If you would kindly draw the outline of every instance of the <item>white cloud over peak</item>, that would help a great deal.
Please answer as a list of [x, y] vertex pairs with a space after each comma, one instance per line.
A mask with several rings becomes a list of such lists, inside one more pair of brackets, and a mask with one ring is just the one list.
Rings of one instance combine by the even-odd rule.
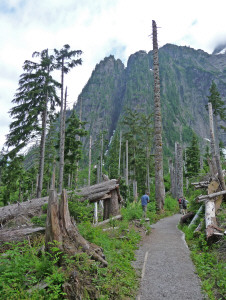
[[82, 0], [78, 1], [72, 0], [0, 0], [0, 39], [1, 43], [0, 52], [0, 120], [1, 129], [0, 140], [0, 147], [4, 141], [4, 135], [9, 131], [3, 126], [9, 118], [8, 112], [12, 105], [11, 101], [16, 91], [19, 76], [22, 72], [22, 65], [26, 59], [30, 59], [33, 52], [42, 50], [46, 48], [50, 51], [55, 48], [60, 49], [66, 44], [70, 45], [73, 50], [82, 50], [83, 65], [75, 68], [66, 76], [66, 84], [68, 88], [70, 107], [77, 99], [78, 95], [88, 80], [96, 64], [106, 56], [113, 54], [126, 64], [129, 55], [140, 50], [150, 51], [153, 47], [150, 35], [152, 30], [152, 20], [157, 21], [159, 48], [167, 43], [190, 46], [196, 49], [202, 49], [210, 53], [214, 50], [216, 44], [226, 40], [225, 13], [226, 4], [225, 0], [219, 0], [214, 4], [209, 0], [191, 0], [186, 2], [179, 0], [161, 0], [157, 1], [149, 0]]

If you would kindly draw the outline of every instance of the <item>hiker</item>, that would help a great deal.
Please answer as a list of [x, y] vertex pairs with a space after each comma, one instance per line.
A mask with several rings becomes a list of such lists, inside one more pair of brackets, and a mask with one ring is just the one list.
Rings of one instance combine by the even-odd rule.
[[180, 197], [179, 199], [178, 197], [179, 208], [181, 215], [183, 212], [183, 208], [182, 201], [182, 197]]
[[142, 210], [143, 210], [142, 218], [146, 218], [147, 206], [147, 205], [150, 201], [149, 194], [146, 190], [145, 194], [141, 197]]
[[187, 205], [188, 201], [183, 197], [181, 201], [182, 207], [182, 213], [183, 215], [187, 214]]

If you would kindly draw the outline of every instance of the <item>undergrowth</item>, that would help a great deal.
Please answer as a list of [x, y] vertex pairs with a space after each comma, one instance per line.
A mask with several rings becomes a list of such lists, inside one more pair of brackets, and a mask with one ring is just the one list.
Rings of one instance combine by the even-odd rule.
[[[197, 224], [188, 229], [188, 226], [179, 226], [181, 230], [185, 233], [186, 240], [191, 251], [191, 257], [196, 267], [197, 273], [201, 280], [202, 284], [202, 289], [208, 296], [209, 300], [221, 300], [226, 299], [226, 273], [225, 271], [226, 267], [225, 258], [226, 238], [224, 237], [216, 243], [209, 244], [206, 240], [206, 236], [204, 232], [204, 227], [200, 233], [194, 233], [194, 230], [197, 226]], [[226, 216], [225, 211], [225, 204], [223, 204], [221, 213], [218, 216], [219, 219], [224, 220]]]
[[[177, 201], [167, 195], [165, 205], [165, 211], [161, 213], [157, 211], [155, 203], [152, 200], [148, 205], [147, 217], [150, 219], [150, 223], [141, 218], [142, 214], [141, 203], [128, 203], [126, 208], [121, 208], [121, 213], [123, 217], [123, 221], [113, 220], [106, 226], [116, 228], [108, 231], [104, 231], [99, 227], [93, 227], [91, 223], [93, 207], [86, 202], [82, 203], [73, 200], [69, 202], [70, 213], [76, 221], [77, 225], [82, 236], [90, 242], [95, 244], [103, 248], [106, 259], [108, 263], [108, 267], [102, 268], [99, 263], [93, 260], [85, 253], [77, 253], [72, 257], [61, 257], [61, 262], [59, 265], [59, 260], [61, 255], [57, 244], [52, 248], [52, 254], [44, 252], [40, 252], [40, 248], [44, 245], [44, 237], [34, 241], [12, 244], [6, 243], [5, 250], [1, 255], [0, 266], [0, 289], [1, 299], [65, 299], [63, 286], [70, 281], [70, 273], [77, 273], [76, 277], [78, 281], [79, 291], [82, 299], [135, 299], [139, 283], [138, 277], [131, 263], [135, 258], [135, 249], [137, 249], [141, 236], [133, 220], [137, 221], [146, 233], [150, 232], [150, 224], [155, 222], [159, 219], [172, 214], [178, 211]], [[33, 223], [39, 226], [44, 226], [46, 215], [46, 208], [43, 208], [43, 215], [32, 219]]]

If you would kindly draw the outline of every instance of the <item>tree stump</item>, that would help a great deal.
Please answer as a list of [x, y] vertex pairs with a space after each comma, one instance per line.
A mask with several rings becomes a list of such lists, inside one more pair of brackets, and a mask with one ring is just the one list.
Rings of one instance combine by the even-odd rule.
[[57, 242], [57, 246], [64, 254], [73, 255], [82, 251], [87, 253], [91, 258], [100, 262], [105, 266], [107, 266], [107, 262], [104, 258], [103, 252], [101, 248], [89, 242], [82, 237], [78, 231], [77, 227], [72, 223], [68, 207], [68, 202], [67, 197], [66, 190], [62, 190], [61, 202], [59, 203], [56, 191], [54, 190], [50, 190], [48, 206], [47, 213], [46, 228], [45, 243], [45, 247], [46, 251], [51, 252], [52, 243]]

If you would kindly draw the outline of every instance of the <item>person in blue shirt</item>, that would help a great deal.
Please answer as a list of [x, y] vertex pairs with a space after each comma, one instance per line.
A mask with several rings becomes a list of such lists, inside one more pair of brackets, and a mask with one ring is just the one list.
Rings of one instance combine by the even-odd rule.
[[146, 218], [147, 206], [148, 203], [150, 202], [149, 193], [146, 191], [144, 195], [141, 197], [141, 201], [143, 213], [142, 218]]

